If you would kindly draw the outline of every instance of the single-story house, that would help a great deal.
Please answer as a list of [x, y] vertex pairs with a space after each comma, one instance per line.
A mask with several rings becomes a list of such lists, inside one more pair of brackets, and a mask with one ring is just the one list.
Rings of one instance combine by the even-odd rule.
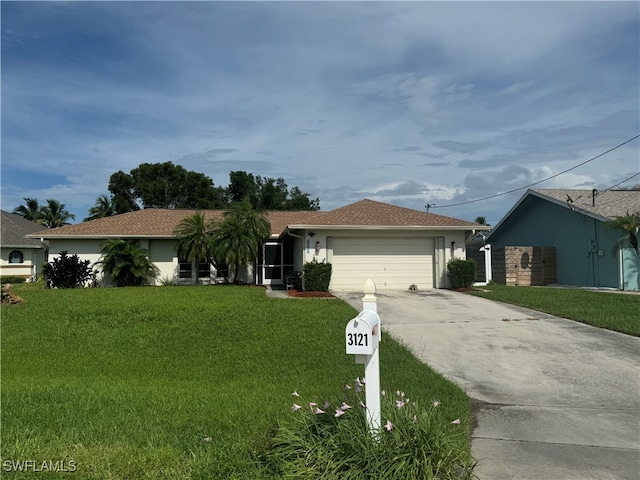
[[557, 284], [574, 286], [614, 288], [624, 290], [640, 290], [640, 258], [625, 239], [629, 236], [621, 230], [606, 229], [605, 223], [619, 216], [640, 211], [640, 190], [607, 190], [603, 191], [568, 189], [529, 189], [516, 203], [492, 230], [486, 240], [493, 253], [507, 247], [555, 247], [555, 253]]
[[47, 243], [37, 238], [30, 238], [26, 236], [43, 229], [42, 225], [25, 219], [20, 216], [0, 209], [1, 214], [0, 261], [0, 276], [24, 277], [26, 279], [34, 279], [36, 274], [40, 273], [41, 266], [47, 261]]
[[[374, 279], [378, 289], [405, 289], [414, 284], [420, 289], [443, 288], [447, 287], [446, 262], [453, 257], [465, 258], [465, 239], [470, 232], [483, 227], [475, 223], [366, 199], [329, 211], [268, 211], [267, 216], [271, 226], [271, 236], [260, 251], [254, 271], [241, 272], [243, 282], [265, 285], [283, 284], [287, 275], [302, 271], [304, 263], [313, 260], [331, 262], [333, 269], [330, 288], [334, 290], [360, 290], [368, 278]], [[220, 274], [206, 265], [196, 266], [184, 261], [176, 250], [176, 239], [173, 232], [182, 219], [194, 214], [196, 210], [145, 209], [39, 232], [35, 236], [48, 240], [51, 254], [56, 256], [62, 249], [96, 263], [101, 257], [100, 243], [109, 238], [128, 238], [140, 240], [141, 246], [149, 250], [151, 259], [160, 270], [160, 278], [179, 278], [188, 283], [196, 269], [199, 283], [213, 283]], [[204, 210], [205, 219], [222, 218], [225, 212], [221, 210]]]

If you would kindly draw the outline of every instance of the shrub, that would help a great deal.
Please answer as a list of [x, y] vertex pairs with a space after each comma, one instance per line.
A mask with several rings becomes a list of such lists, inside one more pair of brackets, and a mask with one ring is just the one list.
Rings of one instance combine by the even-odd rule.
[[15, 284], [22, 283], [26, 282], [26, 277], [20, 276], [4, 276], [0, 277], [0, 284], [4, 285], [5, 284]]
[[445, 418], [438, 401], [430, 400], [423, 404], [406, 396], [404, 392], [388, 393], [381, 397], [381, 428], [376, 432], [369, 431], [361, 390], [365, 386], [357, 379], [353, 389], [349, 388], [342, 399], [318, 405], [314, 402], [305, 403], [296, 398], [293, 407], [292, 419], [277, 428], [264, 455], [265, 463], [274, 475], [289, 478], [392, 479], [473, 479], [474, 460], [463, 448], [466, 430], [460, 419]]
[[58, 257], [54, 258], [53, 262], [45, 264], [43, 268], [43, 272], [46, 282], [48, 288], [72, 288], [83, 287], [85, 284], [94, 274], [89, 260], [81, 261], [77, 254], [69, 256], [68, 251], [64, 250], [60, 252]]
[[328, 291], [332, 272], [332, 266], [330, 263], [320, 262], [313, 258], [313, 261], [305, 263], [303, 267], [304, 289], [307, 291], [321, 291], [325, 292]]
[[463, 288], [470, 287], [474, 282], [476, 278], [476, 263], [474, 259], [462, 260], [463, 259], [452, 258], [447, 264], [448, 276], [452, 284], [453, 288]]

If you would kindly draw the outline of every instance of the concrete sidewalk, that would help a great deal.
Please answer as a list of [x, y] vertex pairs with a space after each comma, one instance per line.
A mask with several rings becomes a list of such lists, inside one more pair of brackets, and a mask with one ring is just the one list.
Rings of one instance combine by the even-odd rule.
[[[378, 296], [378, 307], [383, 329], [407, 345], [417, 357], [465, 389], [474, 400], [477, 425], [472, 437], [472, 452], [479, 462], [476, 473], [481, 480], [639, 479], [640, 472], [640, 339], [597, 328], [538, 312], [446, 290], [402, 291]], [[338, 296], [360, 311], [362, 293], [338, 293]]]

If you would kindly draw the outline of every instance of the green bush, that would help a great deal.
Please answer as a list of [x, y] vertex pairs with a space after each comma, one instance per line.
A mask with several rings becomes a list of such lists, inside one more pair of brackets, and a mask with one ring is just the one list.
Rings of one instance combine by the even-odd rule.
[[54, 258], [53, 262], [45, 264], [43, 269], [43, 273], [46, 280], [46, 283], [49, 288], [74, 288], [83, 287], [87, 281], [91, 279], [94, 274], [94, 272], [90, 266], [90, 260], [81, 261], [77, 254], [72, 255], [68, 255], [68, 251], [64, 250], [60, 252], [58, 257]]
[[343, 399], [318, 405], [314, 402], [305, 402], [296, 398], [290, 421], [281, 423], [276, 430], [264, 455], [265, 464], [274, 476], [286, 478], [395, 479], [472, 479], [475, 464], [472, 457], [461, 448], [466, 432], [459, 419], [447, 418], [438, 401], [428, 400], [423, 403], [399, 391], [386, 393], [381, 399], [381, 425], [379, 431], [369, 432], [362, 391], [363, 385], [358, 378], [354, 387], [346, 390]]
[[20, 276], [1, 276], [0, 279], [0, 284], [14, 284], [23, 283], [26, 281], [26, 277]]
[[452, 284], [453, 288], [463, 288], [470, 287], [475, 282], [476, 276], [476, 263], [474, 259], [463, 260], [456, 258], [452, 258], [447, 264], [448, 276]]
[[325, 292], [328, 291], [332, 272], [332, 267], [331, 263], [319, 262], [315, 258], [313, 261], [305, 263], [303, 267], [304, 289], [307, 291], [321, 291]]

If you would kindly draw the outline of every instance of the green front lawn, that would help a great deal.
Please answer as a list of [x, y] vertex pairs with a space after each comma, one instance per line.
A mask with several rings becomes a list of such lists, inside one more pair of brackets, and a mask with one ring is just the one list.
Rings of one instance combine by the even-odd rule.
[[591, 325], [640, 337], [640, 295], [565, 288], [510, 286], [491, 284], [485, 287], [481, 287], [482, 290], [471, 294], [493, 300], [520, 306], [585, 323]]
[[[363, 367], [345, 353], [344, 328], [356, 311], [338, 299], [270, 299], [259, 287], [161, 287], [46, 290], [16, 285], [15, 290], [26, 302], [20, 306], [2, 307], [1, 368], [2, 381], [1, 440], [1, 467], [6, 472], [6, 461], [34, 460], [40, 468], [42, 462], [74, 462], [74, 474], [11, 473], [9, 478], [51, 478], [68, 477], [88, 479], [195, 478], [248, 479], [273, 478], [259, 459], [276, 424], [290, 419], [294, 389], [307, 399], [317, 397], [318, 402], [341, 395], [343, 385], [363, 375]], [[381, 386], [388, 391], [402, 390], [423, 405], [439, 399], [443, 418], [462, 419], [461, 431], [470, 431], [471, 404], [465, 393], [419, 362], [406, 349], [385, 335], [381, 347]], [[462, 450], [469, 451], [469, 435], [463, 435]]]

